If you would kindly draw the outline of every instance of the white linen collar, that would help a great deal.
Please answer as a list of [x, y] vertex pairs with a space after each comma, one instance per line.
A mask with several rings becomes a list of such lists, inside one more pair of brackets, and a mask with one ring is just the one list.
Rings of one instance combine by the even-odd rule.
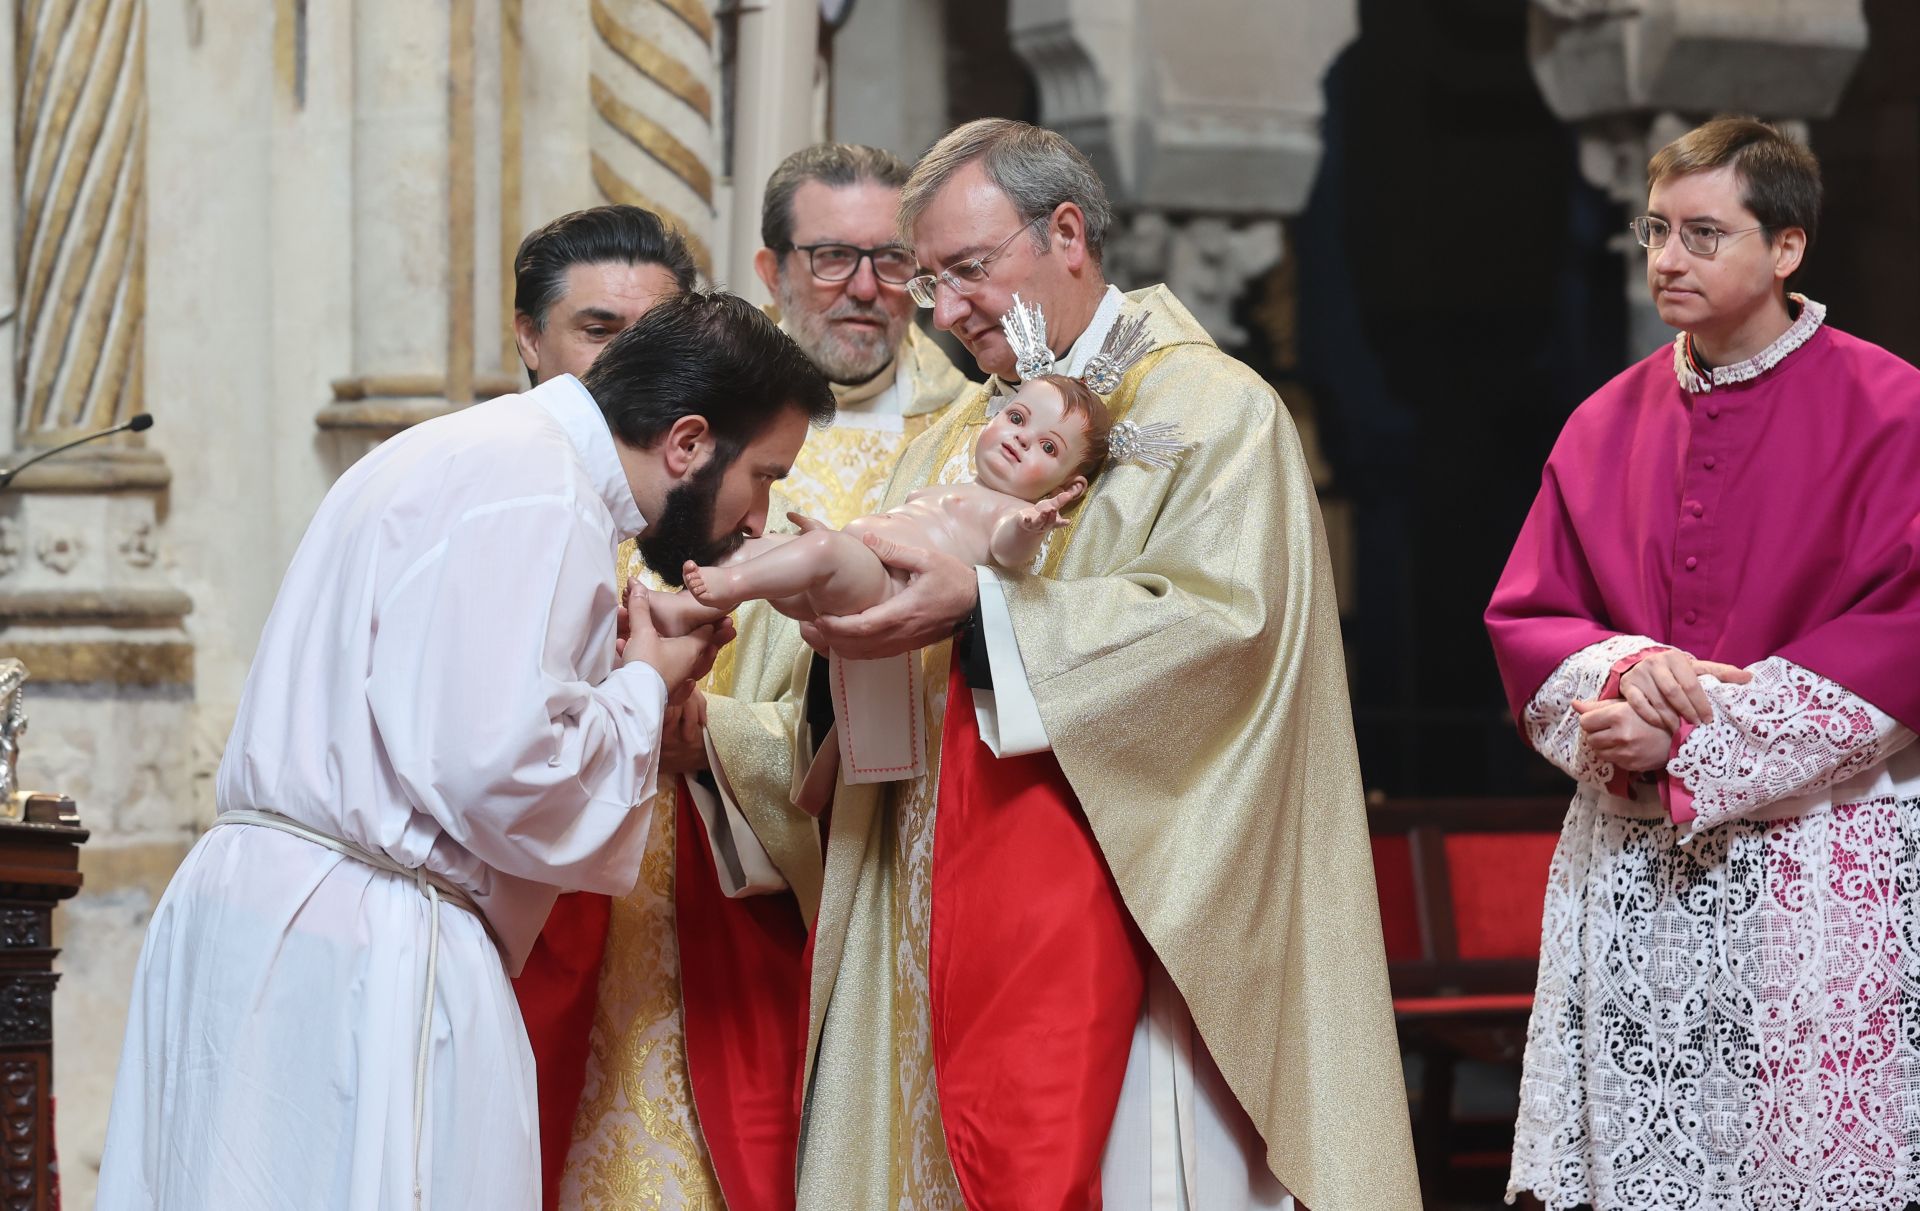
[[615, 439], [598, 404], [580, 381], [571, 375], [560, 375], [530, 390], [525, 395], [541, 405], [560, 424], [579, 454], [599, 495], [609, 511], [616, 529], [622, 537], [631, 537], [643, 531], [648, 524], [635, 499], [618, 454]]

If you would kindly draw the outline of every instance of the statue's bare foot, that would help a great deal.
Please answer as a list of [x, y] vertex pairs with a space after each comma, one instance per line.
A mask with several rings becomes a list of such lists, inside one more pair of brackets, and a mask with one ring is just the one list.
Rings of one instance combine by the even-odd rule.
[[728, 611], [707, 606], [690, 593], [653, 592], [648, 595], [648, 613], [655, 631], [663, 637], [679, 637], [689, 634], [700, 627], [724, 617]]
[[688, 593], [703, 605], [722, 614], [729, 612], [745, 599], [737, 592], [738, 575], [721, 568], [703, 568], [688, 560], [683, 569], [683, 578]]

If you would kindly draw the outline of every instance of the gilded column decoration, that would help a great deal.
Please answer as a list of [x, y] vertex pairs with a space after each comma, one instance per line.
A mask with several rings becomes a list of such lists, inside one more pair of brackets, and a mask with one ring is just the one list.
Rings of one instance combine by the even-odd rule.
[[15, 173], [18, 327], [15, 379], [17, 444], [55, 444], [77, 433], [121, 422], [142, 409], [142, 340], [145, 293], [145, 0], [81, 0], [79, 4], [41, 2], [18, 5]]
[[640, 205], [659, 214], [686, 235], [701, 270], [711, 275], [716, 151], [713, 96], [717, 73], [712, 19], [701, 0], [589, 0], [594, 33], [589, 86], [594, 119], [588, 136], [591, 173], [596, 188], [605, 201]]

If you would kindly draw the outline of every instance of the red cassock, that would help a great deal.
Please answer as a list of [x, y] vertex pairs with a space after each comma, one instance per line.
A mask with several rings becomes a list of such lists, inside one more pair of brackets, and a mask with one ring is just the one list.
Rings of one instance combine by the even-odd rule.
[[[931, 1024], [939, 1098], [950, 1156], [968, 1206], [979, 1211], [1074, 1211], [1101, 1206], [1100, 1170], [1145, 989], [1146, 944], [1126, 909], [1077, 798], [1050, 752], [997, 760], [979, 738], [967, 685], [955, 662], [943, 735], [929, 944]], [[791, 1209], [798, 1122], [798, 1068], [804, 1033], [806, 935], [792, 895], [727, 899], [718, 888], [706, 833], [681, 793], [677, 834], [676, 905], [688, 1063], [699, 1126], [730, 1211]], [[546, 1207], [553, 1208], [580, 1093], [609, 915], [604, 897], [564, 896], [516, 984], [539, 1075]]]
[[[789, 1211], [793, 1206], [798, 1117], [795, 1093], [803, 1037], [805, 925], [791, 893], [730, 899], [719, 889], [707, 836], [683, 784], [677, 787], [675, 908], [688, 1068], [697, 1122], [729, 1211]], [[581, 892], [560, 897], [515, 986], [537, 1066], [544, 1207], [554, 1209], [584, 1082], [589, 1039], [611, 914], [610, 898]]]
[[929, 956], [929, 989], [938, 1094], [950, 1157], [971, 1211], [1065, 1211], [1101, 1207], [1100, 1170], [1144, 993], [1147, 946], [1126, 909], [1077, 798], [1050, 752], [997, 760], [979, 738], [968, 687], [956, 659], [949, 683], [936, 818]]

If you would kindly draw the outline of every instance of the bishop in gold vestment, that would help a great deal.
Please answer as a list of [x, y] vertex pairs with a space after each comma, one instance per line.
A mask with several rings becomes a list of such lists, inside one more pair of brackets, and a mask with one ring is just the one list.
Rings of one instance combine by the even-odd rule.
[[[681, 950], [690, 923], [675, 910], [688, 895], [764, 895], [791, 904], [796, 921], [812, 921], [822, 873], [816, 822], [791, 807], [792, 744], [801, 704], [792, 684], [796, 658], [803, 650], [795, 624], [756, 602], [736, 614], [740, 637], [723, 652], [707, 684], [709, 750], [726, 776], [710, 826], [736, 864], [717, 888], [676, 886], [691, 872], [711, 886], [721, 872], [687, 861], [689, 847], [712, 848], [707, 838], [679, 835], [686, 821], [701, 818], [678, 801], [687, 783], [660, 792], [640, 882], [629, 896], [615, 900], [602, 968], [584, 1088], [561, 1190], [563, 1207], [741, 1208], [766, 1197], [791, 1197], [791, 1158], [771, 1172], [728, 1173], [723, 1140], [709, 1146], [696, 1104], [697, 1078], [689, 1071]], [[971, 397], [971, 386], [933, 342], [910, 325], [890, 371], [859, 387], [834, 387], [840, 412], [833, 427], [809, 435], [773, 513], [791, 509], [840, 525], [879, 508], [887, 478], [904, 447], [957, 402]], [[751, 825], [752, 835], [728, 836], [728, 821]], [[621, 554], [638, 568], [630, 546]]]
[[[1030, 574], [999, 577], [1025, 686], [995, 680], [1000, 712], [1014, 690], [1029, 691], [1046, 739], [1146, 949], [1147, 983], [1136, 1036], [1105, 1157], [1106, 1206], [1175, 1205], [1140, 1186], [1182, 1181], [1191, 1207], [1287, 1206], [1288, 1190], [1314, 1211], [1376, 1211], [1419, 1206], [1329, 561], [1310, 475], [1288, 413], [1265, 382], [1221, 351], [1164, 286], [1123, 297], [1109, 286], [1093, 322], [1065, 358], [1076, 374], [1120, 315], [1147, 311], [1152, 347], [1111, 396], [1116, 419], [1173, 424], [1186, 448], [1176, 468], [1108, 467]], [[950, 836], [935, 821], [952, 807], [940, 747], [950, 711], [975, 705], [948, 701], [950, 642], [922, 651], [929, 773], [907, 782], [837, 787], [814, 940], [798, 1205], [832, 1211], [1028, 1205], [981, 1153], [949, 1148], [1020, 1108], [989, 1093], [957, 1106], [945, 1084], [971, 1038], [958, 1038], [929, 953], [966, 954], [968, 921], [943, 914], [936, 889], [946, 873], [1021, 903], [1036, 899], [1032, 885], [942, 867]], [[890, 506], [917, 487], [969, 477], [968, 454], [1000, 384], [992, 382], [909, 446], [885, 495]], [[1243, 1167], [1231, 1205], [1207, 1194], [1209, 1149]]]

